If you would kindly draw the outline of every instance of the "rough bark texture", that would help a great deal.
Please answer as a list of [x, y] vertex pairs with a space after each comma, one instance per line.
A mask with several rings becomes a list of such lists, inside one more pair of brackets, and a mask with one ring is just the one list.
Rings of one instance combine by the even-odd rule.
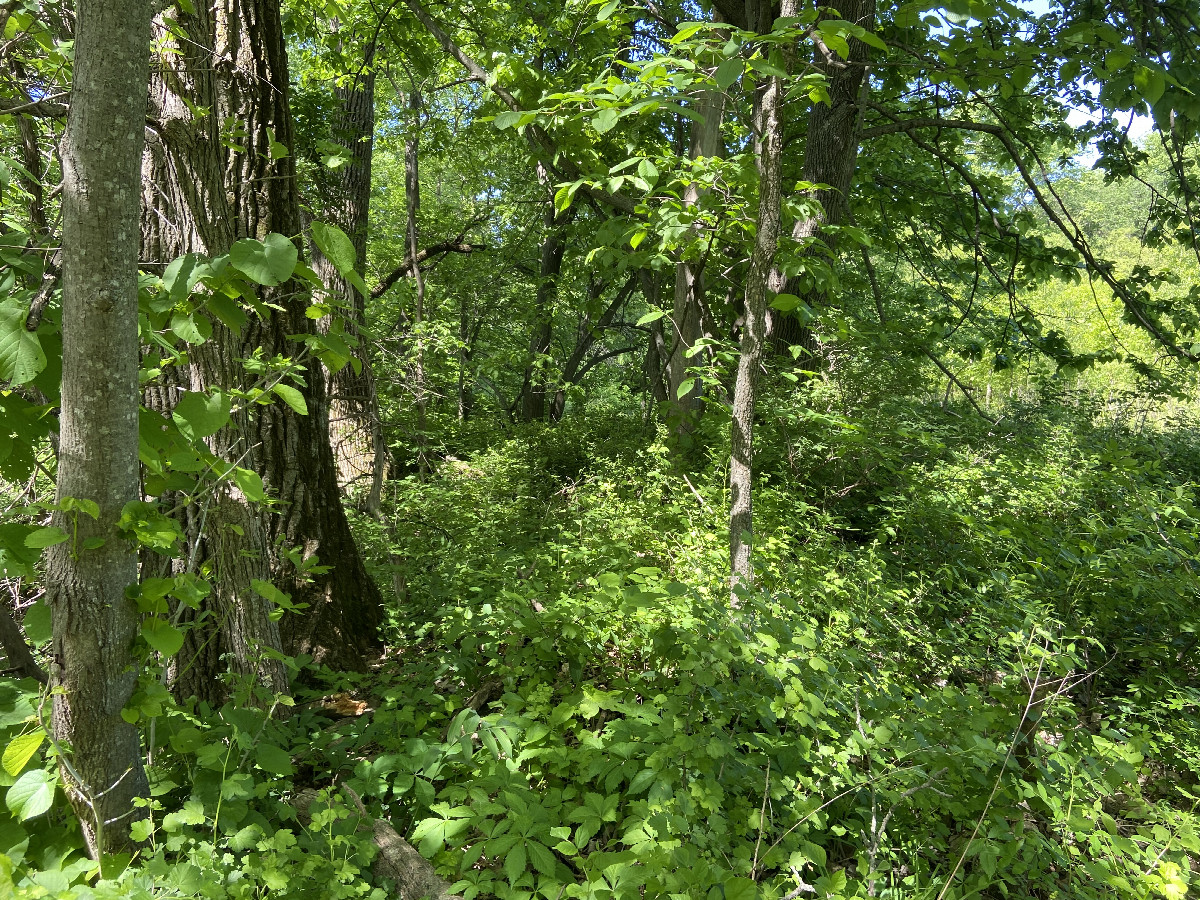
[[[179, 40], [160, 18], [154, 27], [163, 50], [156, 57], [150, 84], [150, 113], [157, 125], [148, 140], [142, 168], [142, 258], [145, 265], [161, 266], [186, 253], [216, 255], [227, 252], [236, 235], [224, 185], [224, 149], [216, 114], [196, 116], [193, 109], [214, 109], [220, 91], [213, 64], [215, 20], [209, 7], [197, 3], [189, 13], [176, 8], [169, 13], [188, 40]], [[271, 554], [265, 510], [249, 501], [231, 481], [221, 482], [201, 507], [185, 506], [181, 522], [190, 549], [189, 558], [174, 561], [174, 572], [205, 562], [214, 591], [199, 615], [184, 610], [185, 645], [172, 664], [171, 687], [180, 698], [194, 696], [214, 706], [224, 702], [227, 687], [218, 674], [226, 663], [233, 672], [271, 690], [287, 690], [286, 670], [279, 661], [267, 658], [262, 651], [282, 649], [278, 624], [270, 619], [270, 604], [252, 589], [252, 579], [271, 580]], [[211, 340], [190, 350], [187, 370], [168, 370], [168, 379], [146, 391], [146, 406], [168, 416], [184, 390], [232, 389], [244, 381], [239, 335], [217, 322]], [[250, 412], [244, 410], [207, 442], [214, 454], [228, 462], [249, 459]]]
[[[745, 288], [745, 314], [733, 397], [730, 484], [731, 489], [730, 536], [731, 581], [734, 588], [752, 583], [752, 472], [753, 426], [758, 376], [764, 350], [769, 282], [781, 232], [782, 136], [781, 110], [784, 88], [783, 78], [771, 77], [766, 79], [755, 98], [755, 118], [759, 188], [755, 242]], [[758, 29], [769, 28], [770, 4], [762, 4]], [[785, 0], [783, 16], [795, 16], [795, 0]]]
[[[689, 352], [702, 337], [713, 337], [715, 330], [707, 304], [702, 260], [688, 260], [677, 263], [671, 319], [674, 333], [668, 336], [671, 348], [666, 367], [670, 419], [680, 434], [692, 432], [702, 409], [702, 389], [698, 381], [680, 397], [679, 389], [688, 377], [687, 370], [700, 362], [690, 356]], [[692, 160], [717, 156], [723, 152], [721, 129], [723, 110], [723, 92], [712, 90], [703, 92], [697, 103], [696, 113], [703, 118], [691, 124], [689, 155]], [[701, 191], [694, 182], [685, 187], [683, 200], [687, 207], [695, 207], [701, 200]]]
[[[199, 557], [214, 566], [216, 595], [207, 626], [191, 632], [181, 658], [179, 691], [220, 702], [220, 654], [233, 653], [235, 668], [281, 687], [282, 666], [258, 660], [254, 648], [280, 645], [290, 653], [310, 653], [333, 666], [359, 666], [375, 644], [381, 615], [379, 591], [365, 571], [342, 509], [328, 427], [329, 408], [323, 369], [292, 336], [312, 333], [304, 291], [292, 283], [262, 292], [262, 298], [283, 308], [264, 321], [255, 319], [240, 334], [215, 324], [213, 340], [193, 349], [182, 387], [232, 386], [246, 381], [241, 360], [257, 354], [303, 357], [307, 416], [297, 415], [281, 403], [250, 409], [214, 438], [213, 451], [259, 473], [281, 504], [273, 516], [245, 501], [233, 486], [224, 486], [206, 507], [187, 510], [189, 535], [204, 534]], [[151, 98], [159, 125], [149, 146], [145, 163], [144, 254], [161, 265], [184, 252], [223, 253], [237, 238], [261, 238], [272, 231], [294, 236], [301, 231], [293, 157], [271, 158], [270, 142], [291, 147], [287, 65], [277, 0], [222, 0], [214, 4], [192, 4], [193, 12], [171, 11], [189, 37], [163, 54]], [[276, 624], [267, 619], [268, 607], [248, 586], [251, 577], [270, 580], [309, 608]], [[327, 570], [302, 575], [279, 552], [294, 547], [307, 556], [316, 553]], [[162, 386], [157, 404], [169, 411], [179, 387]], [[237, 123], [234, 133], [221, 134], [222, 123]]]
[[[802, 245], [820, 236], [825, 226], [844, 224], [849, 208], [848, 197], [856, 165], [861, 115], [862, 92], [870, 48], [859, 40], [851, 38], [849, 60], [843, 60], [817, 40], [813, 66], [825, 75], [830, 102], [815, 104], [809, 116], [802, 177], [805, 182], [829, 186], [811, 192], [810, 196], [819, 202], [821, 213], [814, 217], [796, 219], [791, 232], [792, 241]], [[789, 345], [800, 344], [816, 359], [818, 349], [815, 336], [802, 326], [798, 318], [769, 310], [768, 328], [773, 344], [784, 351]], [[874, 30], [875, 0], [832, 0], [828, 15]], [[773, 272], [771, 290], [799, 295], [802, 291], [798, 280], [785, 278], [780, 272]], [[803, 296], [810, 307], [819, 305], [821, 298], [815, 291]], [[831, 251], [836, 250], [836, 235], [826, 234], [822, 240]]]
[[[136, 685], [138, 665], [131, 651], [140, 618], [135, 601], [126, 598], [126, 588], [137, 581], [137, 548], [115, 530], [124, 504], [139, 498], [137, 294], [139, 167], [144, 140], [151, 10], [148, 0], [81, 0], [78, 4], [72, 101], [63, 149], [63, 366], [58, 483], [58, 502], [71, 498], [97, 503], [99, 517], [82, 512], [57, 512], [55, 524], [73, 537], [49, 552], [46, 583], [54, 621], [52, 683], [55, 689], [52, 730], [68, 751], [61, 765], [68, 796], [80, 819], [89, 850], [94, 856], [130, 847], [130, 823], [141, 813], [131, 803], [148, 794], [137, 730], [119, 715]], [[103, 541], [98, 547], [87, 548], [90, 539]]]
[[[366, 258], [373, 150], [375, 73], [370, 67], [374, 50], [367, 55], [362, 72], [349, 84], [335, 89], [338, 106], [332, 139], [347, 150], [350, 163], [317, 179], [322, 217], [348, 234], [355, 249], [355, 269], [361, 272]], [[355, 353], [362, 365], [358, 371], [348, 365], [329, 375], [330, 439], [337, 465], [339, 483], [343, 490], [366, 481], [368, 488], [363, 508], [374, 514], [378, 510], [386, 457], [379, 413], [374, 371], [370, 353], [359, 343]], [[347, 336], [358, 341], [365, 321], [365, 298], [338, 273], [336, 269], [314, 248], [313, 266], [341, 310]]]
[[[382, 615], [381, 595], [363, 565], [340, 501], [337, 472], [328, 434], [329, 409], [323, 369], [313, 358], [307, 357], [303, 393], [309, 414], [299, 416], [280, 403], [262, 408], [250, 424], [253, 466], [282, 504], [281, 514], [270, 519], [270, 544], [299, 550], [306, 558], [316, 553], [327, 571], [305, 575], [286, 563], [276, 566], [275, 582], [292, 595], [292, 602], [308, 604], [304, 614], [286, 616], [280, 623], [286, 652], [308, 653], [334, 667], [359, 667], [377, 644]], [[264, 238], [270, 231], [292, 236], [300, 232], [299, 201], [293, 155], [271, 159], [270, 138], [286, 147], [293, 147], [287, 60], [278, 0], [220, 0], [215, 57], [221, 61], [221, 90], [218, 106], [222, 121], [236, 121], [245, 131], [240, 150], [227, 156], [225, 182], [239, 237]], [[295, 283], [263, 291], [263, 299], [283, 307], [265, 321], [252, 321], [242, 339], [242, 357], [258, 352], [299, 355], [304, 347], [289, 336], [312, 333], [313, 323], [306, 315], [307, 297]]]

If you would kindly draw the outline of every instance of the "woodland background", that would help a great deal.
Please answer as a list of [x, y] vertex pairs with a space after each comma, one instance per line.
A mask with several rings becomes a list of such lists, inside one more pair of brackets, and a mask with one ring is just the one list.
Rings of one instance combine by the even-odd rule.
[[1197, 148], [1200, 8], [1191, 0], [1015, 5], [1004, 0], [744, 2], [324, 0], [0, 1], [0, 573], [4, 577], [0, 897], [532, 898], [1184, 898], [1200, 864], [1197, 652], [1200, 300]]

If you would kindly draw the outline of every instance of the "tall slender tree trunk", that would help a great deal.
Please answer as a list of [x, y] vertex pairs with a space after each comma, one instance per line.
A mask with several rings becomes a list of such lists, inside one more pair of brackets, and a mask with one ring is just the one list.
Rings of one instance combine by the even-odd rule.
[[[327, 377], [330, 397], [330, 440], [337, 464], [339, 485], [344, 489], [365, 479], [370, 483], [363, 507], [372, 515], [378, 511], [386, 465], [386, 448], [382, 432], [373, 362], [370, 353], [360, 340], [365, 318], [365, 298], [314, 248], [312, 265], [341, 309], [347, 338], [358, 343], [356, 354], [361, 367], [345, 366]], [[349, 164], [317, 178], [322, 215], [346, 233], [355, 247], [355, 269], [361, 273], [366, 260], [372, 170], [376, 73], [373, 68], [375, 49], [372, 45], [366, 54], [362, 70], [351, 84], [335, 88], [338, 109], [332, 137], [349, 153]]]
[[53, 616], [53, 731], [68, 751], [60, 766], [68, 797], [80, 820], [92, 856], [129, 848], [131, 822], [142, 814], [132, 802], [148, 795], [137, 730], [120, 716], [137, 682], [138, 665], [132, 651], [141, 616], [125, 590], [137, 581], [137, 548], [115, 529], [124, 505], [139, 498], [138, 425], [138, 246], [139, 168], [144, 140], [151, 13], [149, 0], [78, 0], [71, 109], [63, 148], [64, 344], [57, 502], [88, 501], [98, 510], [57, 511], [55, 521], [72, 539], [49, 552], [46, 583]]
[[425, 282], [418, 259], [418, 234], [420, 201], [419, 140], [421, 121], [421, 95], [415, 84], [410, 94], [410, 114], [409, 130], [405, 145], [406, 237], [410, 256], [414, 261], [412, 270], [415, 286], [415, 299], [413, 329], [415, 337], [413, 383], [417, 416], [416, 435], [419, 470], [423, 476], [430, 468], [427, 456], [427, 390], [425, 368]]
[[[745, 288], [745, 315], [733, 398], [732, 421], [730, 534], [731, 584], [735, 588], [753, 583], [752, 552], [753, 530], [752, 492], [753, 482], [753, 429], [758, 379], [765, 343], [769, 282], [781, 232], [782, 172], [782, 110], [784, 79], [773, 75], [763, 82], [755, 98], [755, 121], [759, 186], [755, 241]], [[759, 4], [757, 30], [762, 32], [770, 28], [771, 4]], [[782, 16], [788, 17], [796, 15], [796, 0], [784, 0]]]

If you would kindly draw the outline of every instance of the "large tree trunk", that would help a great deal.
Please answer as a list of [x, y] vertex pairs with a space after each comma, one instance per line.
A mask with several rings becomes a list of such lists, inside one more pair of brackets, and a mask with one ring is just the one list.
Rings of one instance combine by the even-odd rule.
[[[183, 254], [219, 255], [228, 251], [235, 238], [235, 224], [224, 187], [224, 154], [217, 115], [195, 116], [195, 108], [214, 109], [219, 91], [213, 66], [215, 20], [209, 7], [199, 4], [191, 12], [171, 11], [176, 28], [189, 36], [182, 41], [159, 18], [155, 32], [164, 49], [157, 57], [150, 84], [150, 113], [155, 124], [143, 160], [142, 260], [159, 268]], [[174, 572], [206, 562], [211, 566], [213, 592], [198, 615], [184, 609], [185, 645], [172, 663], [171, 688], [180, 699], [192, 696], [216, 706], [226, 699], [227, 684], [219, 676], [226, 658], [233, 672], [273, 691], [287, 689], [286, 669], [261, 651], [282, 649], [278, 623], [271, 620], [269, 602], [252, 589], [253, 579], [271, 581], [271, 558], [266, 511], [246, 498], [232, 481], [224, 480], [202, 508], [184, 507], [180, 521], [191, 552], [187, 560], [175, 560]], [[189, 350], [189, 365], [183, 372], [167, 369], [169, 379], [146, 390], [146, 405], [168, 417], [183, 390], [230, 390], [245, 381], [239, 335], [217, 322], [210, 340]], [[228, 462], [249, 459], [250, 411], [244, 410], [207, 441], [210, 451]]]
[[[285, 651], [309, 654], [333, 667], [359, 667], [378, 644], [382, 612], [380, 592], [364, 567], [340, 501], [336, 465], [330, 444], [328, 396], [321, 364], [307, 357], [303, 394], [309, 414], [299, 416], [279, 403], [262, 408], [252, 421], [253, 466], [282, 504], [282, 514], [271, 518], [269, 538], [273, 546], [299, 551], [305, 559], [317, 554], [325, 571], [303, 571], [276, 556], [275, 579], [296, 603], [308, 604], [304, 614], [287, 616], [280, 622]], [[293, 146], [287, 58], [278, 0], [220, 0], [216, 47], [222, 90], [217, 104], [221, 119], [235, 121], [246, 130], [240, 150], [228, 154], [225, 181], [239, 237], [264, 238], [270, 231], [293, 236], [300, 232], [299, 200], [293, 154], [272, 159], [271, 139], [289, 149]], [[307, 298], [299, 285], [291, 282], [263, 292], [263, 300], [283, 307], [264, 321], [252, 321], [242, 340], [242, 357], [256, 353], [298, 355], [304, 347], [291, 336], [313, 333], [313, 322], [306, 316]]]
[[[849, 210], [848, 197], [856, 165], [865, 74], [870, 52], [869, 46], [854, 38], [849, 38], [849, 60], [843, 60], [817, 40], [813, 66], [825, 76], [830, 103], [815, 103], [809, 116], [802, 179], [808, 183], [827, 185], [810, 193], [819, 202], [821, 212], [813, 217], [796, 219], [791, 232], [792, 241], [803, 243], [821, 235], [823, 227], [844, 224]], [[768, 329], [773, 345], [781, 351], [796, 343], [803, 346], [810, 360], [820, 360], [816, 338], [795, 316], [768, 309]], [[829, 14], [869, 29], [874, 29], [876, 0], [832, 0]], [[772, 274], [771, 291], [798, 295], [802, 293], [798, 279], [787, 279], [777, 271]], [[818, 292], [808, 291], [802, 297], [810, 307], [818, 306], [823, 298]], [[826, 233], [822, 239], [831, 252], [836, 250], [836, 235]]]
[[149, 0], [78, 0], [71, 109], [63, 149], [63, 366], [57, 494], [60, 505], [69, 500], [94, 502], [98, 517], [80, 509], [56, 512], [54, 522], [72, 538], [49, 552], [46, 583], [53, 616], [53, 730], [68, 752], [60, 765], [64, 782], [93, 857], [131, 847], [130, 823], [145, 812], [132, 806], [135, 799], [149, 795], [137, 730], [120, 716], [137, 682], [138, 665], [132, 651], [141, 616], [125, 590], [137, 581], [137, 550], [115, 527], [125, 504], [139, 498], [138, 425], [138, 245], [139, 167], [144, 140], [151, 13]]
[[[205, 533], [200, 557], [214, 563], [216, 597], [209, 623], [221, 633], [193, 631], [182, 655], [186, 682], [176, 688], [217, 702], [223, 697], [217, 677], [220, 653], [234, 653], [234, 668], [274, 687], [283, 687], [281, 664], [262, 658], [256, 648], [311, 654], [333, 666], [358, 666], [374, 646], [381, 617], [380, 596], [361, 561], [342, 508], [328, 430], [328, 399], [323, 369], [292, 336], [313, 333], [304, 291], [293, 282], [260, 293], [263, 300], [283, 308], [235, 333], [217, 323], [212, 340], [192, 349], [184, 386], [197, 389], [240, 385], [246, 377], [241, 360], [257, 354], [303, 357], [307, 415], [299, 415], [280, 403], [251, 407], [213, 439], [212, 449], [225, 459], [258, 472], [281, 503], [275, 515], [249, 503], [233, 485], [223, 485], [206, 509], [188, 509], [189, 526]], [[286, 58], [277, 0], [224, 0], [214, 5], [193, 3], [191, 13], [173, 12], [189, 38], [162, 56], [163, 76], [155, 82], [154, 100], [160, 124], [146, 156], [145, 254], [160, 265], [185, 252], [221, 254], [239, 237], [263, 238], [267, 233], [300, 234], [299, 211], [293, 158], [273, 152], [269, 141], [290, 148], [292, 135]], [[264, 600], [248, 588], [251, 577], [272, 581], [308, 609], [273, 624]], [[301, 572], [280, 552], [298, 549], [304, 558], [317, 553], [324, 570]], [[243, 130], [236, 141], [221, 140], [220, 124], [233, 120]]]
[[[689, 259], [677, 263], [671, 319], [673, 334], [668, 336], [671, 348], [666, 364], [669, 418], [680, 436], [693, 431], [703, 408], [702, 387], [698, 381], [680, 395], [680, 389], [688, 377], [688, 369], [699, 362], [689, 353], [701, 338], [715, 336], [712, 318], [708, 310], [702, 259]], [[724, 151], [721, 130], [724, 95], [719, 90], [704, 91], [696, 105], [696, 112], [702, 119], [691, 124], [689, 156], [693, 160], [718, 156]], [[683, 200], [686, 206], [694, 207], [701, 201], [701, 191], [693, 181], [685, 187]]]
[[[781, 112], [785, 79], [770, 76], [762, 84], [755, 98], [755, 116], [759, 190], [755, 241], [745, 288], [745, 313], [733, 399], [730, 478], [731, 498], [729, 535], [732, 587], [753, 583], [752, 552], [753, 517], [752, 512], [752, 469], [753, 431], [758, 375], [764, 350], [769, 283], [781, 231], [782, 169], [783, 142]], [[770, 28], [770, 4], [761, 2], [757, 27], [760, 32]], [[784, 0], [782, 16], [795, 16], [796, 0]]]
[[[338, 109], [332, 137], [348, 151], [349, 164], [317, 178], [322, 216], [343, 230], [350, 238], [355, 250], [355, 269], [361, 272], [366, 260], [373, 150], [375, 73], [372, 67], [374, 47], [369, 48], [362, 71], [351, 84], [335, 89]], [[345, 366], [328, 376], [330, 411], [330, 439], [338, 470], [339, 485], [344, 489], [365, 480], [369, 486], [363, 507], [372, 514], [378, 512], [386, 459], [371, 353], [359, 342], [356, 355], [362, 367]], [[313, 266], [341, 310], [347, 336], [353, 341], [359, 341], [365, 320], [365, 298], [339, 274], [338, 270], [314, 248]]]

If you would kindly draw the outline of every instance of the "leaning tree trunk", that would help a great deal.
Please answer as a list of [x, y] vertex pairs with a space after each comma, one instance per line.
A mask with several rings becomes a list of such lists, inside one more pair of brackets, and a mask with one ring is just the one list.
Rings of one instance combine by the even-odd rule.
[[[773, 75], [763, 82], [755, 98], [755, 117], [759, 190], [755, 241], [745, 288], [745, 315], [733, 398], [730, 477], [731, 497], [729, 537], [732, 587], [753, 583], [751, 552], [753, 528], [752, 503], [752, 481], [753, 425], [758, 377], [765, 341], [768, 285], [781, 232], [782, 136], [781, 111], [785, 80]], [[763, 2], [759, 11], [759, 30], [770, 28], [769, 3]], [[795, 16], [796, 0], [784, 0], [782, 16]]]
[[[363, 508], [374, 515], [379, 509], [386, 459], [372, 357], [360, 340], [365, 318], [365, 299], [318, 250], [313, 249], [313, 267], [339, 307], [348, 339], [358, 343], [356, 354], [362, 368], [347, 365], [328, 376], [330, 439], [337, 466], [339, 483], [343, 490], [364, 480], [369, 484]], [[373, 153], [375, 73], [373, 69], [374, 46], [366, 54], [363, 69], [351, 84], [334, 89], [338, 106], [332, 136], [348, 153], [349, 163], [333, 172], [320, 174], [316, 182], [322, 215], [348, 235], [355, 250], [355, 269], [361, 273], [366, 260]]]
[[[71, 108], [63, 150], [63, 366], [57, 494], [59, 505], [76, 500], [75, 511], [57, 511], [54, 523], [72, 537], [49, 552], [46, 583], [53, 616], [53, 732], [66, 751], [60, 766], [69, 799], [79, 818], [92, 856], [131, 848], [130, 825], [145, 812], [132, 802], [148, 795], [137, 730], [120, 716], [138, 680], [138, 663], [132, 652], [141, 616], [125, 590], [138, 581], [136, 546], [115, 529], [124, 505], [139, 498], [138, 425], [138, 245], [139, 167], [144, 140], [151, 13], [149, 0], [78, 0]], [[95, 505], [91, 510], [78, 507], [82, 500]]]
[[[286, 616], [280, 623], [286, 651], [309, 654], [333, 667], [360, 667], [377, 644], [382, 615], [382, 599], [357, 550], [340, 498], [336, 466], [328, 434], [329, 410], [324, 374], [317, 360], [307, 357], [302, 393], [309, 414], [300, 416], [279, 403], [260, 408], [250, 425], [254, 467], [281, 502], [282, 512], [270, 520], [269, 541], [284, 551], [297, 550], [305, 560], [317, 555], [322, 566], [305, 571], [276, 556], [275, 582], [291, 594], [293, 603], [308, 604], [304, 614]], [[228, 153], [224, 184], [236, 222], [237, 236], [261, 239], [271, 232], [297, 236], [301, 229], [294, 156], [273, 153], [271, 140], [289, 149], [293, 146], [288, 66], [278, 0], [221, 0], [218, 7], [217, 53], [220, 93], [217, 106], [221, 121], [236, 121], [246, 131], [240, 148]], [[282, 307], [266, 320], [253, 321], [242, 337], [242, 355], [301, 355], [304, 346], [293, 337], [314, 333], [305, 292], [295, 281], [263, 291], [262, 300]]]
[[[807, 183], [825, 185], [809, 193], [820, 204], [817, 216], [796, 219], [790, 234], [794, 242], [803, 245], [820, 236], [824, 227], [844, 224], [849, 210], [848, 197], [856, 165], [866, 67], [870, 56], [870, 47], [856, 38], [849, 38], [849, 58], [844, 61], [818, 40], [813, 66], [825, 76], [830, 103], [814, 103], [808, 122], [802, 178]], [[794, 316], [768, 310], [768, 330], [775, 349], [786, 351], [790, 345], [804, 346], [810, 360], [820, 360], [815, 335]], [[874, 28], [876, 0], [832, 0], [829, 14], [870, 30]], [[787, 278], [777, 271], [772, 273], [771, 290], [797, 295], [801, 293], [799, 280]], [[819, 306], [823, 297], [811, 290], [802, 297], [810, 307]], [[836, 250], [836, 236], [827, 232], [822, 239], [831, 252]]]

